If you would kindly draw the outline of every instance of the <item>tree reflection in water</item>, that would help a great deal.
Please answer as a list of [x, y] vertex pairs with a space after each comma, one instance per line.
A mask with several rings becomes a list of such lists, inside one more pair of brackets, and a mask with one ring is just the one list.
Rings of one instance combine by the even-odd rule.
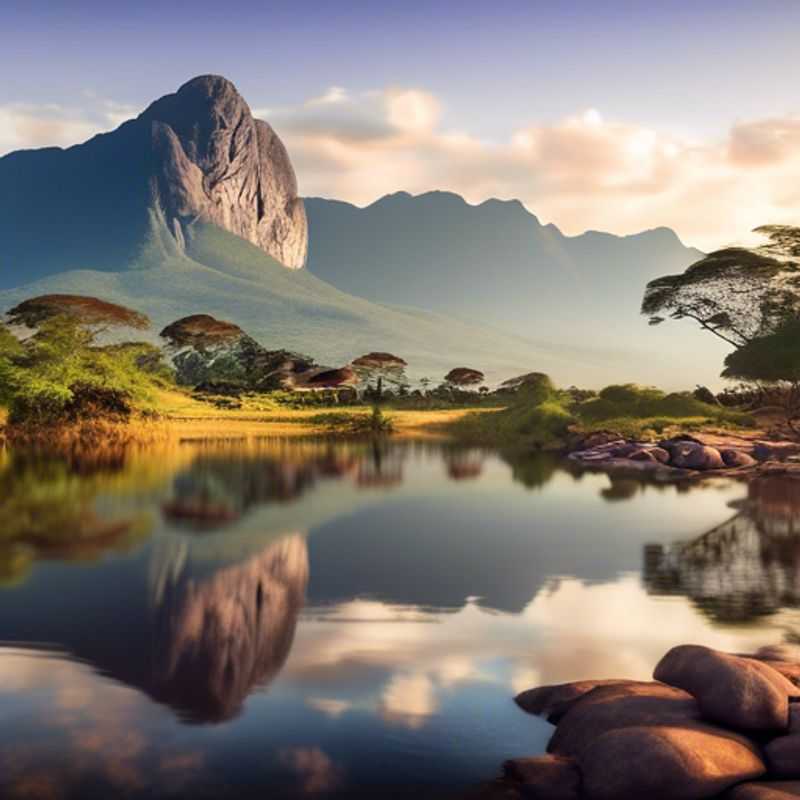
[[749, 484], [747, 498], [736, 505], [737, 514], [693, 540], [669, 545], [646, 545], [644, 552], [644, 581], [650, 593], [665, 595], [687, 595], [708, 617], [721, 622], [744, 622], [775, 613], [785, 607], [800, 606], [800, 480], [786, 476], [759, 477]]

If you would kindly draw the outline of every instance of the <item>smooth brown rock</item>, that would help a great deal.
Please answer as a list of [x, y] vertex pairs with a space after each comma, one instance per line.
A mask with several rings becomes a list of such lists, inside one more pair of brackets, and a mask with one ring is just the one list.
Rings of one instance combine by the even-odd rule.
[[794, 702], [789, 705], [789, 734], [800, 734], [800, 703]]
[[777, 737], [768, 743], [765, 748], [765, 756], [771, 774], [779, 777], [794, 778], [800, 778], [800, 734], [795, 733], [790, 735]]
[[676, 448], [671, 453], [671, 464], [676, 467], [703, 471], [724, 468], [725, 464], [718, 450], [712, 447], [694, 444], [690, 442]]
[[525, 711], [532, 714], [544, 717], [551, 723], [556, 724], [572, 706], [576, 702], [586, 694], [599, 686], [620, 685], [632, 684], [637, 682], [621, 679], [608, 679], [606, 680], [587, 680], [555, 685], [542, 686], [525, 691], [517, 695], [514, 699], [518, 706]]
[[730, 448], [720, 450], [720, 454], [726, 466], [731, 468], [750, 467], [758, 463], [753, 457], [746, 453]]
[[719, 652], [701, 646], [683, 645], [671, 649], [661, 660], [654, 671], [654, 679], [687, 691], [695, 698], [704, 717], [710, 721], [741, 730], [787, 730], [789, 697], [798, 695], [798, 689], [781, 674], [763, 662]]
[[782, 461], [792, 456], [800, 454], [800, 443], [784, 441], [777, 441], [773, 442], [757, 442], [753, 449], [753, 455], [759, 461]]
[[572, 759], [547, 755], [545, 756], [513, 759], [505, 762], [503, 766], [506, 777], [521, 784], [523, 796], [532, 800], [579, 800], [581, 779], [576, 762]]
[[649, 451], [652, 456], [658, 461], [663, 464], [669, 463], [670, 458], [670, 454], [666, 449], [659, 447], [652, 447]]
[[700, 712], [695, 700], [685, 691], [658, 683], [632, 682], [613, 686], [601, 686], [592, 690], [576, 701], [562, 718], [548, 745], [548, 752], [563, 756], [578, 757], [600, 736], [612, 730], [635, 726], [682, 724], [700, 720]]
[[652, 453], [652, 451], [648, 449], [641, 449], [633, 451], [628, 457], [632, 460], [637, 461], [645, 461], [655, 463], [660, 463]]
[[737, 783], [764, 775], [765, 768], [754, 746], [743, 737], [700, 723], [688, 721], [677, 725], [634, 726], [611, 730], [598, 737], [578, 760], [582, 776], [584, 795], [593, 800], [700, 800], [713, 797]]
[[724, 795], [726, 800], [789, 800], [800, 797], [800, 781], [776, 781], [772, 782], [749, 782], [738, 785]]

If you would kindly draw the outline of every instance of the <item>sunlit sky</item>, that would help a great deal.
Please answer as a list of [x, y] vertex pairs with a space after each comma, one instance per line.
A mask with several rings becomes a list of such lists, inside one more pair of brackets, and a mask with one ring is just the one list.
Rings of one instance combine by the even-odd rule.
[[254, 110], [273, 124], [289, 146], [303, 194], [330, 196], [365, 205], [388, 191], [450, 189], [475, 202], [491, 196], [520, 198], [533, 213], [573, 234], [591, 227], [624, 234], [659, 225], [671, 225], [686, 242], [706, 249], [743, 238], [751, 227], [766, 222], [794, 222], [800, 205], [800, 53], [796, 43], [800, 22], [800, 3], [790, 0], [674, 0], [659, 4], [620, 0], [393, 2], [151, 2], [128, 4], [83, 0], [48, 2], [5, 3], [0, 28], [0, 153], [26, 147], [73, 144], [116, 125], [197, 74], [216, 73], [232, 79]]

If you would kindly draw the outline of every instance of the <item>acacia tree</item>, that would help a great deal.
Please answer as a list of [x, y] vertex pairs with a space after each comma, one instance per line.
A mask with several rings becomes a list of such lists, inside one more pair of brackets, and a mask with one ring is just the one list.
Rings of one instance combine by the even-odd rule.
[[753, 339], [728, 355], [725, 360], [725, 368], [722, 373], [722, 377], [741, 380], [774, 390], [773, 395], [774, 404], [782, 411], [790, 428], [797, 434], [800, 417], [800, 319], [794, 318], [784, 323], [773, 333]]
[[372, 389], [378, 402], [382, 399], [384, 385], [389, 385], [399, 390], [408, 384], [405, 372], [408, 363], [399, 357], [387, 352], [371, 352], [356, 359], [352, 362], [351, 367], [359, 378], [359, 382], [364, 389]]
[[34, 332], [21, 340], [11, 334], [11, 330], [4, 326], [0, 332], [0, 401], [9, 406], [11, 422], [49, 423], [91, 415], [126, 417], [131, 413], [131, 400], [145, 397], [151, 378], [143, 373], [155, 371], [142, 367], [140, 359], [154, 356], [155, 348], [145, 343], [135, 343], [101, 346], [95, 341], [100, 334], [114, 327], [147, 327], [147, 318], [137, 312], [96, 299], [65, 295], [50, 295], [23, 302], [8, 313], [12, 325], [33, 328]]
[[79, 326], [91, 332], [94, 337], [114, 328], [131, 328], [139, 330], [147, 329], [150, 324], [148, 317], [141, 313], [123, 306], [89, 296], [61, 294], [50, 294], [31, 298], [22, 302], [10, 310], [7, 316], [11, 325], [24, 326], [30, 328], [38, 328], [43, 322], [57, 316], [72, 318]]
[[465, 389], [470, 389], [483, 383], [485, 379], [485, 374], [476, 369], [465, 367], [459, 367], [451, 370], [445, 377], [445, 382], [450, 388]]
[[661, 324], [666, 318], [694, 320], [703, 329], [713, 334], [735, 348], [740, 348], [752, 341], [775, 332], [788, 320], [800, 315], [800, 227], [770, 225], [757, 228], [756, 232], [766, 237], [766, 243], [754, 248], [730, 247], [713, 252], [693, 264], [680, 274], [660, 277], [647, 284], [642, 305], [642, 313], [648, 316], [651, 325]]

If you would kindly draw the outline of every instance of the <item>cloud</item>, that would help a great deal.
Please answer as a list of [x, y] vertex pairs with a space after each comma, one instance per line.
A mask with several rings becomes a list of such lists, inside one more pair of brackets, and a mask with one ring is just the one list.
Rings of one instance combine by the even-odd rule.
[[53, 104], [26, 104], [16, 103], [0, 105], [0, 155], [16, 150], [43, 147], [67, 147], [84, 142], [97, 133], [112, 130], [138, 113], [138, 109], [132, 106], [97, 97], [90, 93], [85, 93], [85, 106], [79, 109]]
[[[359, 92], [333, 86], [294, 107], [255, 107], [254, 114], [269, 121], [287, 144], [304, 195], [334, 197], [363, 206], [388, 193], [403, 190], [416, 193], [437, 189], [456, 191], [475, 204], [491, 197], [520, 199], [532, 213], [573, 235], [594, 228], [624, 235], [663, 225], [674, 228], [685, 242], [707, 249], [746, 239], [751, 228], [764, 223], [797, 223], [800, 204], [800, 115], [738, 121], [723, 137], [694, 139], [629, 121], [606, 118], [601, 109], [587, 108], [555, 121], [535, 122], [510, 129], [502, 141], [488, 141], [466, 130], [448, 128], [443, 101], [421, 87], [395, 87]], [[27, 147], [75, 144], [100, 131], [109, 130], [136, 113], [136, 108], [85, 92], [82, 109], [50, 105], [0, 105], [0, 153]]]
[[305, 794], [315, 794], [331, 792], [343, 783], [343, 770], [323, 751], [318, 747], [311, 747], [301, 747], [287, 748], [279, 752], [279, 761], [285, 766], [295, 772], [299, 780], [301, 792]]
[[304, 194], [336, 197], [362, 206], [389, 192], [404, 190], [416, 193], [438, 188], [457, 192], [473, 203], [492, 197], [521, 199], [528, 209], [573, 235], [594, 228], [625, 235], [661, 225], [673, 226], [685, 241], [708, 249], [745, 238], [754, 226], [768, 222], [797, 222], [800, 192], [800, 116], [739, 122], [721, 139], [695, 140], [632, 122], [608, 119], [597, 109], [588, 109], [553, 122], [532, 124], [509, 131], [506, 141], [492, 142], [444, 126], [441, 101], [420, 88], [397, 88], [354, 94], [339, 86], [295, 108], [274, 109], [267, 115], [291, 152]]

